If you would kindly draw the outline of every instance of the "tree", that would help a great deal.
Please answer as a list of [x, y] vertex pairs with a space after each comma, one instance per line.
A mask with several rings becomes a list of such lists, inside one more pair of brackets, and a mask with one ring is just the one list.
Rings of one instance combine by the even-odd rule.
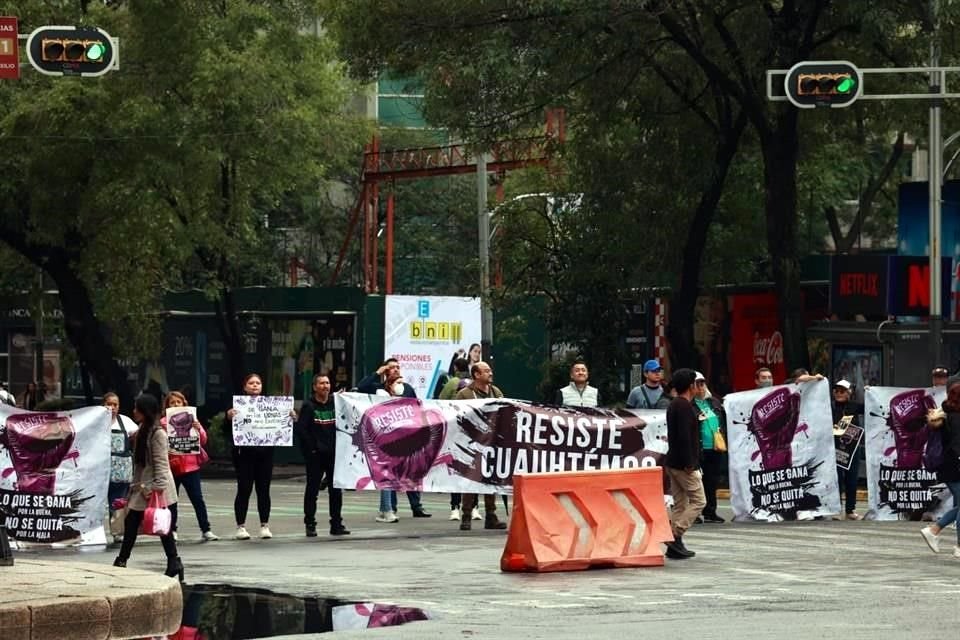
[[126, 373], [115, 362], [121, 354], [149, 355], [158, 351], [160, 297], [164, 291], [186, 285], [204, 289], [217, 306], [236, 388], [243, 374], [241, 332], [231, 295], [232, 287], [269, 278], [277, 272], [276, 262], [263, 260], [273, 246], [263, 227], [263, 217], [280, 210], [291, 193], [316, 193], [323, 180], [348, 174], [365, 133], [361, 121], [343, 111], [351, 90], [326, 40], [304, 29], [315, 24], [316, 3], [230, 0], [171, 3], [159, 0], [132, 3], [88, 4], [89, 15], [66, 19], [62, 3], [30, 3], [30, 10], [16, 9], [25, 24], [96, 23], [121, 38], [123, 67], [96, 80], [26, 76], [19, 86], [0, 87], [8, 109], [0, 122], [0, 131], [8, 144], [20, 140], [21, 152], [0, 159], [7, 178], [0, 194], [0, 225], [3, 241], [48, 273], [60, 291], [66, 332], [80, 359], [103, 388], [116, 388], [127, 405]]

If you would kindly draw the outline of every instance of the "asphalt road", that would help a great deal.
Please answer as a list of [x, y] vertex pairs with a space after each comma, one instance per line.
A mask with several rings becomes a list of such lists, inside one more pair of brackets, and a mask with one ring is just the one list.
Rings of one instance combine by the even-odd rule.
[[[422, 607], [434, 617], [430, 621], [377, 630], [316, 635], [320, 638], [347, 637], [418, 638], [521, 638], [525, 640], [572, 638], [783, 638], [902, 639], [954, 637], [960, 617], [960, 559], [952, 558], [953, 529], [947, 531], [940, 556], [931, 554], [918, 533], [920, 523], [831, 522], [699, 525], [686, 534], [685, 541], [698, 557], [685, 561], [668, 561], [664, 568], [604, 570], [547, 574], [503, 574], [498, 569], [505, 533], [479, 530], [463, 533], [450, 521], [446, 495], [424, 496], [431, 519], [413, 519], [401, 495], [399, 524], [375, 524], [377, 492], [348, 492], [345, 497], [345, 520], [353, 535], [340, 539], [302, 536], [302, 481], [290, 479], [273, 482], [273, 540], [232, 541], [233, 482], [209, 479], [205, 484], [212, 521], [222, 541], [201, 543], [191, 507], [184, 503], [180, 545], [188, 583], [222, 583], [260, 587], [296, 595], [313, 595]], [[137, 546], [129, 566], [162, 570], [162, 553], [154, 539]], [[116, 550], [93, 549], [82, 551], [40, 552], [44, 558], [110, 563]]]

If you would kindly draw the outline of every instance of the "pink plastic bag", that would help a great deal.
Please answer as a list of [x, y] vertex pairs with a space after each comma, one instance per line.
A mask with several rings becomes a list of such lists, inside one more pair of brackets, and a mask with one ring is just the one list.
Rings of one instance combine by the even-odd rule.
[[164, 536], [169, 534], [172, 526], [172, 515], [165, 502], [162, 493], [154, 491], [151, 495], [147, 507], [144, 512], [144, 516], [140, 532], [146, 535]]

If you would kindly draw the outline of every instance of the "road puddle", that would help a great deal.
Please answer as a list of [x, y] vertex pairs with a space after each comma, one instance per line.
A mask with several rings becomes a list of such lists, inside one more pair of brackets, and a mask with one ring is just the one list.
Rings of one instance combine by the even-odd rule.
[[399, 625], [431, 619], [426, 612], [417, 608], [369, 602], [356, 602], [324, 597], [303, 597], [261, 589], [218, 584], [183, 584], [184, 603], [182, 625], [176, 634], [166, 637], [170, 640], [186, 640], [194, 638], [209, 640], [239, 640], [287, 635], [312, 634], [345, 630], [371, 629]]

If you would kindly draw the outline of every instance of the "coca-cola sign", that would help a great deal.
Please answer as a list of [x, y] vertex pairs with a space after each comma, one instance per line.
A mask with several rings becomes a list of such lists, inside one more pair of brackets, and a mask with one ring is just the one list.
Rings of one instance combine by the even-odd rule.
[[775, 331], [768, 336], [762, 337], [759, 331], [755, 331], [753, 335], [753, 355], [754, 363], [758, 365], [767, 366], [783, 363], [783, 339], [780, 331]]

